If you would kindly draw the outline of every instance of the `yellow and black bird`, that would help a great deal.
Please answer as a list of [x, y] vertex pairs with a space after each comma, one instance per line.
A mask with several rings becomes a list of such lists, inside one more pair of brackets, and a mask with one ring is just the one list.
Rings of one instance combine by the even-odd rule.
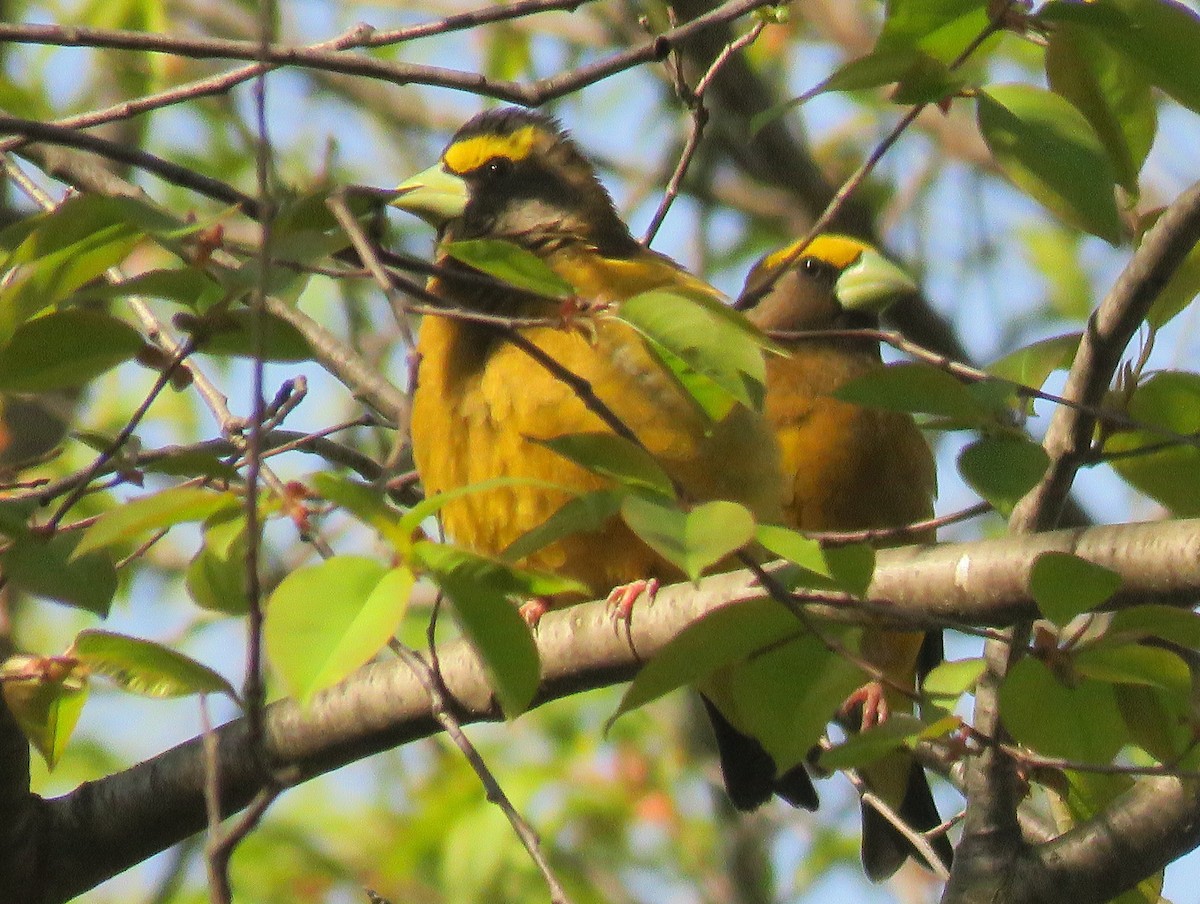
[[[835, 399], [834, 394], [843, 384], [883, 367], [876, 339], [851, 335], [791, 337], [786, 334], [810, 331], [840, 331], [876, 327], [878, 313], [915, 287], [908, 277], [870, 246], [850, 238], [822, 234], [804, 248], [793, 244], [763, 258], [751, 271], [735, 307], [784, 345], [789, 355], [768, 357], [766, 411], [779, 443], [786, 483], [783, 506], [786, 525], [804, 531], [848, 531], [900, 527], [930, 519], [936, 490], [936, 466], [930, 448], [910, 415], [861, 407]], [[863, 772], [866, 783], [917, 831], [927, 831], [941, 823], [922, 769], [907, 754], [897, 751]], [[917, 671], [940, 658], [940, 635], [866, 630], [860, 653], [895, 684], [915, 691]], [[893, 873], [910, 854], [923, 860], [908, 840], [873, 807], [863, 805], [863, 863], [868, 876], [877, 881]], [[799, 766], [785, 776], [775, 776], [774, 764], [761, 751], [757, 759], [735, 748], [724, 760], [730, 787], [742, 787], [744, 801], [753, 806], [780, 788], [794, 795], [803, 782]], [[880, 682], [868, 682], [847, 704], [861, 707], [863, 729], [887, 717], [889, 710], [912, 711], [911, 699]], [[948, 865], [952, 851], [943, 834], [933, 843], [938, 854]], [[758, 771], [744, 774], [746, 762], [758, 762]], [[933, 541], [932, 531], [912, 539]], [[733, 737], [733, 746], [754, 742]]]
[[[588, 302], [614, 305], [655, 288], [721, 300], [719, 293], [668, 258], [643, 247], [631, 235], [586, 158], [552, 118], [522, 109], [504, 108], [476, 115], [456, 133], [435, 165], [401, 185], [394, 205], [418, 214], [438, 227], [441, 274], [430, 281], [428, 289], [449, 307], [513, 318], [562, 318], [561, 301], [454, 277], [467, 269], [446, 255], [446, 243], [471, 239], [503, 239], [536, 255]], [[442, 508], [443, 527], [451, 539], [478, 552], [495, 555], [554, 514], [571, 496], [546, 485], [555, 484], [580, 493], [604, 487], [605, 480], [556, 454], [537, 441], [573, 434], [612, 431], [577, 392], [488, 324], [447, 316], [426, 316], [420, 327], [412, 422], [413, 455], [427, 494], [444, 492], [502, 476], [528, 480], [459, 496]], [[522, 337], [586, 382], [599, 400], [625, 424], [694, 501], [727, 499], [742, 503], [762, 522], [780, 520], [782, 475], [772, 431], [761, 414], [737, 404], [720, 423], [711, 424], [630, 326], [603, 314], [574, 329], [551, 325], [521, 328]], [[679, 580], [682, 575], [613, 516], [599, 530], [563, 537], [532, 554], [522, 563], [575, 578], [600, 597], [619, 585], [649, 580]]]

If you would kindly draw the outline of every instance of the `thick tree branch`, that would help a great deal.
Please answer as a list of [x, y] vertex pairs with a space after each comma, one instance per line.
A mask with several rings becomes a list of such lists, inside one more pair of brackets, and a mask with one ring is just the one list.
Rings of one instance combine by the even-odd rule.
[[[876, 576], [869, 593], [873, 610], [894, 612], [890, 623], [999, 624], [1036, 614], [1025, 586], [1029, 564], [1041, 551], [1070, 550], [1121, 573], [1125, 583], [1113, 606], [1147, 602], [1181, 603], [1200, 594], [1200, 521], [1173, 521], [1064, 531], [975, 543], [880, 551]], [[21, 904], [62, 902], [204, 828], [204, 756], [197, 738], [126, 770], [48, 802], [32, 796], [14, 805], [5, 826], [22, 825], [21, 845], [0, 850], [0, 900]], [[350, 680], [318, 696], [307, 710], [288, 700], [271, 705], [265, 712], [265, 744], [272, 768], [293, 768], [300, 781], [439, 730], [425, 689], [405, 664], [391, 661], [369, 665]], [[536, 637], [543, 667], [538, 703], [630, 679], [638, 667], [694, 619], [717, 608], [763, 595], [746, 572], [738, 572], [706, 578], [698, 589], [686, 584], [663, 589], [652, 606], [636, 609], [628, 638], [615, 627], [603, 600], [546, 614]], [[459, 724], [500, 718], [482, 665], [467, 644], [448, 644], [438, 659]], [[263, 775], [251, 755], [246, 720], [237, 720], [217, 729], [223, 811], [244, 808], [259, 790]], [[45, 895], [36, 897], [14, 872], [17, 868], [35, 870], [44, 877]], [[856, 618], [847, 600], [827, 599], [812, 612]]]
[[[1112, 289], [1091, 316], [1062, 394], [1075, 405], [1057, 407], [1044, 441], [1051, 463], [1041, 482], [1018, 505], [1009, 523], [1014, 534], [1027, 534], [1052, 526], [1058, 518], [1079, 468], [1089, 458], [1096, 419], [1093, 412], [1101, 404], [1129, 344], [1158, 295], [1200, 237], [1200, 186], [1199, 182], [1177, 198], [1143, 240]], [[1021, 793], [1016, 763], [994, 746], [982, 751], [968, 771], [966, 783], [968, 802], [956, 867], [943, 900], [949, 904], [971, 904], [998, 901], [1058, 900], [1060, 892], [1021, 835], [1016, 815]], [[1002, 739], [998, 696], [1006, 674], [1028, 645], [1032, 622], [1019, 619], [1002, 640], [989, 642], [984, 649], [989, 668], [977, 686], [973, 726], [988, 737]], [[1085, 824], [1083, 831], [1105, 835], [1108, 812]], [[1106, 900], [1123, 888], [1103, 884], [1100, 897], [1075, 896], [1073, 900]], [[1200, 800], [1191, 801], [1197, 809], [1181, 817], [1181, 826], [1200, 821]], [[1007, 894], [996, 898], [995, 888], [1003, 880]], [[1154, 870], [1132, 871], [1139, 880]]]

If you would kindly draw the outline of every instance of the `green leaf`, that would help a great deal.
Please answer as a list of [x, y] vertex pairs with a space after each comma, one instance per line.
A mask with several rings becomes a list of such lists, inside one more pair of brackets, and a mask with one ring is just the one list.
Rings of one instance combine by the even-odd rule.
[[506, 548], [501, 557], [505, 561], [516, 562], [560, 539], [573, 534], [599, 531], [608, 520], [617, 514], [625, 494], [618, 490], [597, 490], [569, 500], [543, 523], [525, 533]]
[[220, 674], [184, 655], [154, 642], [101, 630], [86, 630], [79, 633], [71, 649], [72, 654], [93, 673], [102, 675], [130, 692], [157, 698], [186, 696], [191, 694], [224, 693], [236, 700], [238, 696], [232, 687]]
[[443, 249], [453, 257], [470, 266], [517, 288], [552, 298], [565, 298], [575, 294], [574, 288], [554, 271], [540, 258], [531, 252], [511, 242], [499, 239], [482, 238], [447, 243]]
[[1166, 605], [1143, 605], [1120, 610], [1113, 614], [1105, 634], [1105, 639], [1139, 640], [1148, 637], [1155, 637], [1174, 642], [1186, 648], [1200, 649], [1200, 615], [1194, 611]]
[[405, 549], [409, 545], [412, 531], [404, 529], [402, 513], [387, 502], [386, 496], [381, 488], [355, 480], [344, 475], [323, 472], [313, 475], [312, 483], [319, 496], [336, 504], [373, 529], [397, 549]]
[[1200, 86], [1197, 82], [1193, 63], [1200, 53], [1200, 15], [1182, 4], [1168, 0], [1099, 0], [1099, 2], [1075, 5], [1083, 6], [1081, 22], [1091, 28], [1111, 46], [1120, 51], [1157, 87], [1194, 112], [1200, 112]]
[[[206, 354], [251, 358], [256, 354], [253, 322], [255, 313], [245, 308], [223, 312], [214, 318], [205, 318], [199, 321], [204, 331], [200, 337], [199, 350]], [[271, 314], [261, 314], [262, 356], [264, 361], [291, 363], [309, 360], [314, 356], [307, 340], [294, 326]]]
[[1063, 685], [1042, 662], [1031, 657], [1024, 657], [1012, 668], [1001, 687], [1000, 708], [1005, 727], [1017, 741], [1042, 754], [1097, 764], [1108, 764], [1128, 739], [1123, 720], [1111, 685], [1084, 678], [1071, 687]]
[[688, 368], [710, 381], [734, 399], [749, 408], [760, 408], [764, 397], [765, 371], [763, 348], [772, 346], [770, 341], [741, 315], [714, 297], [664, 289], [659, 289], [639, 294], [621, 303], [617, 314], [620, 319], [651, 341], [651, 350], [660, 347], [686, 364]]
[[845, 741], [821, 752], [819, 763], [824, 770], [842, 770], [856, 768], [870, 764], [900, 747], [910, 746], [925, 733], [926, 727], [921, 720], [907, 713], [894, 713], [885, 721], [863, 732], [852, 735]]
[[821, 544], [797, 531], [773, 525], [758, 525], [755, 536], [758, 543], [774, 555], [798, 566], [806, 572], [816, 577], [833, 578]]
[[984, 436], [964, 449], [958, 459], [958, 468], [965, 481], [1003, 516], [1007, 517], [1021, 498], [1041, 480], [1049, 464], [1049, 457], [1041, 446], [1026, 437], [1010, 434]]
[[243, 516], [225, 520], [217, 519], [205, 528], [203, 544], [189, 564], [185, 577], [185, 585], [193, 600], [203, 608], [239, 617], [247, 612], [249, 603], [246, 588], [246, 558], [248, 546]]
[[1064, 625], [1077, 615], [1093, 610], [1112, 596], [1122, 583], [1119, 574], [1071, 554], [1051, 551], [1040, 554], [1034, 561], [1030, 573], [1030, 591], [1043, 614], [1057, 624]]
[[1089, 122], [1077, 108], [1056, 94], [1024, 84], [991, 86], [977, 95], [977, 116], [979, 128], [997, 163], [1011, 181], [1068, 223], [1117, 244], [1122, 232], [1112, 188], [1116, 179], [1106, 151]]
[[17, 537], [0, 558], [0, 570], [8, 581], [24, 591], [107, 617], [116, 590], [117, 576], [111, 559], [106, 553], [75, 554], [80, 535], [71, 533], [59, 533], [48, 539], [31, 535]]
[[673, 500], [675, 492], [671, 479], [650, 453], [625, 438], [609, 432], [597, 432], [565, 435], [536, 441], [589, 471], [608, 478], [627, 488], [646, 491]]
[[136, 540], [149, 531], [166, 528], [180, 523], [202, 521], [219, 512], [235, 510], [241, 503], [234, 493], [187, 487], [177, 487], [132, 500], [102, 515], [84, 533], [73, 555], [76, 558], [114, 544]]
[[755, 519], [745, 507], [733, 502], [720, 500], [704, 503], [686, 512], [650, 499], [630, 495], [622, 501], [620, 513], [627, 525], [648, 545], [694, 580], [705, 570], [751, 541], [755, 534]]
[[855, 404], [899, 412], [923, 413], [944, 417], [967, 424], [979, 424], [988, 419], [988, 412], [964, 384], [940, 369], [923, 363], [902, 363], [878, 369], [842, 385], [834, 394], [836, 398]]
[[986, 4], [980, 0], [891, 0], [887, 5], [887, 15], [876, 47], [876, 51], [902, 49], [920, 50], [944, 62], [950, 62], [988, 26]]
[[225, 289], [204, 270], [198, 267], [183, 267], [179, 268], [150, 270], [113, 283], [93, 284], [82, 288], [77, 294], [77, 298], [105, 300], [133, 296], [156, 298], [177, 302], [195, 310], [205, 310], [226, 295]]
[[1079, 650], [1072, 661], [1079, 675], [1109, 683], [1141, 685], [1158, 688], [1175, 694], [1178, 699], [1186, 703], [1192, 692], [1192, 675], [1187, 663], [1174, 652], [1137, 643], [1099, 643]]
[[964, 694], [973, 691], [976, 683], [986, 670], [986, 661], [981, 658], [971, 658], [961, 660], [945, 661], [932, 668], [922, 681], [922, 690], [924, 694], [944, 704], [954, 702]]
[[287, 686], [290, 694], [307, 706], [316, 693], [342, 681], [375, 656], [396, 632], [407, 608], [414, 577], [406, 567], [387, 569], [383, 563], [366, 557], [344, 555], [293, 571], [277, 586], [267, 602], [264, 638], [268, 655]]
[[1074, 332], [1038, 341], [1014, 351], [987, 366], [987, 371], [995, 376], [1010, 380], [1035, 389], [1040, 389], [1053, 371], [1069, 368], [1073, 360], [1083, 333]]
[[487, 558], [450, 545], [419, 542], [413, 546], [413, 557], [430, 575], [450, 599], [462, 628], [484, 662], [506, 718], [514, 718], [529, 707], [540, 682], [539, 657], [529, 629], [511, 599], [548, 599], [566, 594], [588, 595], [588, 589], [577, 582], [551, 575], [514, 568], [498, 560]]
[[[1114, 471], [1133, 487], [1166, 507], [1177, 517], [1194, 517], [1200, 514], [1200, 450], [1189, 444], [1170, 445], [1159, 432], [1148, 430], [1119, 431], [1108, 437], [1104, 449], [1106, 455], [1119, 455], [1109, 462]], [[1128, 415], [1138, 422], [1153, 425], [1183, 436], [1192, 435], [1200, 431], [1200, 375], [1174, 371], [1160, 371], [1139, 385], [1129, 400]], [[1144, 454], [1138, 453], [1143, 447], [1151, 450]]]
[[88, 694], [86, 681], [76, 668], [56, 668], [57, 662], [30, 656], [13, 656], [0, 667], [0, 687], [5, 703], [23, 732], [51, 769], [58, 763], [77, 722]]
[[50, 212], [32, 217], [0, 234], [0, 246], [14, 249], [1, 266], [9, 271], [0, 293], [0, 342], [7, 341], [21, 324], [37, 313], [56, 304], [124, 259], [143, 237], [142, 232], [126, 220], [127, 206], [116, 199], [90, 195], [81, 195], [69, 199]]
[[1166, 285], [1161, 290], [1151, 306], [1146, 319], [1152, 327], [1161, 328], [1189, 305], [1200, 292], [1200, 244], [1196, 244], [1189, 252]]
[[825, 557], [832, 577], [837, 587], [856, 597], [865, 597], [873, 578], [876, 556], [874, 548], [864, 542], [832, 547], [825, 550]]
[[134, 357], [142, 349], [143, 341], [138, 331], [123, 321], [99, 312], [73, 309], [53, 313], [28, 321], [16, 329], [7, 343], [0, 347], [0, 392], [36, 392], [81, 386], [107, 370]]
[[1123, 55], [1112, 50], [1091, 30], [1063, 22], [1051, 31], [1046, 51], [1046, 71], [1051, 89], [1065, 98], [1085, 115], [1103, 144], [1114, 167], [1116, 179], [1132, 197], [1138, 195], [1138, 175], [1153, 142], [1157, 126], [1157, 112], [1150, 85]]
[[623, 697], [609, 724], [625, 713], [641, 707], [678, 688], [696, 683], [722, 667], [743, 661], [756, 651], [777, 645], [785, 640], [798, 636], [803, 629], [796, 617], [774, 600], [764, 599], [744, 602], [710, 612], [686, 627], [641, 668]]
[[1114, 686], [1114, 694], [1133, 743], [1160, 762], [1173, 764], [1194, 748], [1194, 718], [1190, 697], [1181, 697], [1176, 693], [1164, 691], [1152, 685], [1123, 683]]
[[[862, 684], [864, 675], [843, 657], [829, 650], [821, 639], [806, 630], [787, 641], [760, 648], [743, 661], [724, 668], [702, 680], [698, 687], [740, 731], [758, 740], [780, 769], [787, 769], [805, 760], [836, 712], [850, 693]], [[853, 645], [854, 630], [822, 624], [822, 632], [837, 642]]]

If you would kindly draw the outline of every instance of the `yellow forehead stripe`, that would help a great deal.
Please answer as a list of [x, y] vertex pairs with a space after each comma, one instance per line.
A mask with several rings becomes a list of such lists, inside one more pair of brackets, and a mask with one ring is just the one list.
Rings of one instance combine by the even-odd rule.
[[523, 127], [507, 135], [481, 134], [456, 142], [446, 149], [443, 155], [443, 163], [450, 172], [461, 175], [476, 169], [495, 157], [505, 157], [516, 162], [527, 158], [535, 145], [538, 128], [532, 125]]
[[[854, 263], [869, 246], [855, 239], [838, 235], [820, 235], [813, 240], [802, 253], [802, 257], [809, 256], [822, 260], [840, 270], [844, 269]], [[773, 269], [788, 261], [803, 241], [799, 240], [767, 256], [763, 261], [763, 266], [769, 269]], [[791, 264], [797, 263], [799, 258], [789, 260]]]

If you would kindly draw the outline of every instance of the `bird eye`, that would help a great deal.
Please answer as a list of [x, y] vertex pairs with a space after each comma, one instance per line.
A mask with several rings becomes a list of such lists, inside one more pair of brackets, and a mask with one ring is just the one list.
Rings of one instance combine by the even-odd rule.
[[511, 160], [505, 157], [494, 157], [486, 162], [483, 167], [484, 173], [490, 178], [499, 178], [504, 176], [511, 170], [512, 164]]
[[808, 256], [801, 259], [800, 264], [801, 271], [806, 275], [815, 279], [830, 280], [835, 276], [834, 268], [825, 261], [813, 256]]

